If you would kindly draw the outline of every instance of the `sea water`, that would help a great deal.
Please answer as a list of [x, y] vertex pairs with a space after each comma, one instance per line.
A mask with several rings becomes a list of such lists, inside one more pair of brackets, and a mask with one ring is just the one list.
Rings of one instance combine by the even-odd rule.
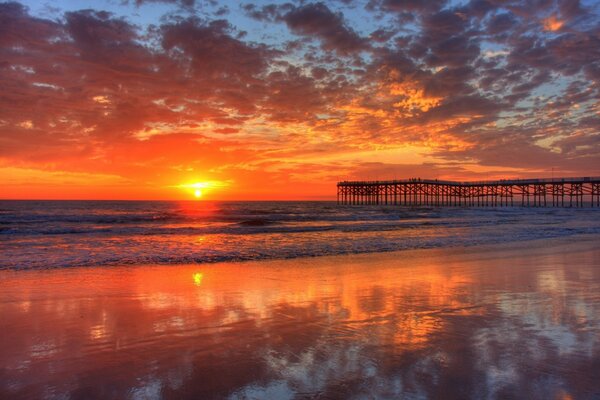
[[391, 251], [424, 248], [463, 246], [600, 233], [600, 209], [548, 208], [412, 208], [393, 206], [340, 206], [333, 202], [228, 202], [92, 201], [0, 201], [0, 269], [20, 269], [118, 265], [202, 263]]

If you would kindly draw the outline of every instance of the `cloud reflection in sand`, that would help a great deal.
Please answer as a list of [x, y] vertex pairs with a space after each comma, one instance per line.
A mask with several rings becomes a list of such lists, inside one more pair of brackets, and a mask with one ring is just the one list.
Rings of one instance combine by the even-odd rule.
[[589, 397], [599, 393], [594, 371], [600, 357], [600, 279], [598, 250], [549, 254], [516, 252], [503, 258], [492, 252], [472, 255], [409, 252], [385, 255], [179, 267], [104, 268], [2, 273], [0, 364], [0, 397], [143, 398], [290, 398], [318, 396], [338, 398], [388, 398], [398, 397], [491, 398], [514, 397], [543, 398]]

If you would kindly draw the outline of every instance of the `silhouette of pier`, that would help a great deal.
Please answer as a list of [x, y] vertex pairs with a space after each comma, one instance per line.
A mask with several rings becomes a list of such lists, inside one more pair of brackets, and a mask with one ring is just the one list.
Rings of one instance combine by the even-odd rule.
[[492, 207], [515, 206], [538, 207], [600, 207], [600, 177], [577, 177], [573, 178], [527, 179], [462, 182], [414, 178], [403, 180], [375, 181], [343, 181], [337, 183], [337, 203], [344, 205], [389, 205], [412, 206], [441, 206]]

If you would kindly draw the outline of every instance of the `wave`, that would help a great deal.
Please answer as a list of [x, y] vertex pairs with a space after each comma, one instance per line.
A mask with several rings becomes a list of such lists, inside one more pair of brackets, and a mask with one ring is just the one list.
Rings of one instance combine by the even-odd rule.
[[238, 222], [239, 225], [246, 226], [265, 226], [270, 225], [275, 223], [275, 221], [267, 219], [263, 219], [258, 218], [254, 219], [251, 219], [245, 220]]
[[405, 220], [400, 219], [348, 220], [335, 221], [327, 220], [299, 221], [281, 221], [265, 219], [246, 219], [238, 222], [189, 224], [185, 221], [175, 224], [159, 224], [152, 226], [137, 224], [122, 225], [116, 224], [109, 226], [98, 224], [71, 223], [57, 224], [48, 223], [30, 224], [24, 224], [0, 227], [0, 235], [15, 236], [72, 235], [110, 235], [114, 236], [157, 235], [244, 234], [293, 233], [331, 231], [348, 232], [363, 232], [437, 228], [475, 228], [489, 226], [513, 225], [522, 221], [518, 219], [482, 219], [476, 220], [448, 219], [444, 220], [438, 219], [427, 220], [423, 219]]
[[466, 236], [452, 235], [433, 237], [407, 236], [400, 241], [389, 238], [373, 237], [363, 240], [338, 240], [325, 243], [321, 241], [305, 241], [295, 246], [254, 247], [250, 246], [226, 247], [219, 249], [194, 250], [190, 248], [180, 249], [167, 247], [147, 249], [143, 246], [130, 251], [125, 248], [119, 249], [108, 247], [103, 251], [94, 251], [80, 249], [67, 254], [47, 253], [39, 253], [40, 257], [20, 257], [4, 258], [0, 260], [0, 269], [46, 269], [72, 267], [115, 266], [130, 265], [161, 265], [206, 264], [222, 262], [230, 262], [287, 259], [333, 255], [357, 254], [421, 249], [463, 247], [492, 244], [593, 234], [600, 235], [600, 229], [580, 229], [566, 228], [561, 230], [532, 231], [504, 236]]
[[179, 264], [327, 255], [466, 245], [538, 238], [600, 233], [599, 210], [501, 208], [492, 209], [368, 207], [337, 206], [333, 203], [304, 202], [218, 203], [207, 205], [200, 203], [148, 202], [0, 202], [0, 224], [0, 238], [2, 245], [0, 268], [41, 268], [128, 264]]

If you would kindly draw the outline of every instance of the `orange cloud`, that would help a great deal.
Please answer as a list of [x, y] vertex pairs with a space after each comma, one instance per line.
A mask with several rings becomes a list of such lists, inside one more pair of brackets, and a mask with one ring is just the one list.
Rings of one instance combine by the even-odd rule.
[[543, 26], [545, 31], [552, 31], [552, 32], [560, 30], [563, 26], [564, 25], [564, 21], [560, 20], [557, 16], [552, 15], [542, 21]]

